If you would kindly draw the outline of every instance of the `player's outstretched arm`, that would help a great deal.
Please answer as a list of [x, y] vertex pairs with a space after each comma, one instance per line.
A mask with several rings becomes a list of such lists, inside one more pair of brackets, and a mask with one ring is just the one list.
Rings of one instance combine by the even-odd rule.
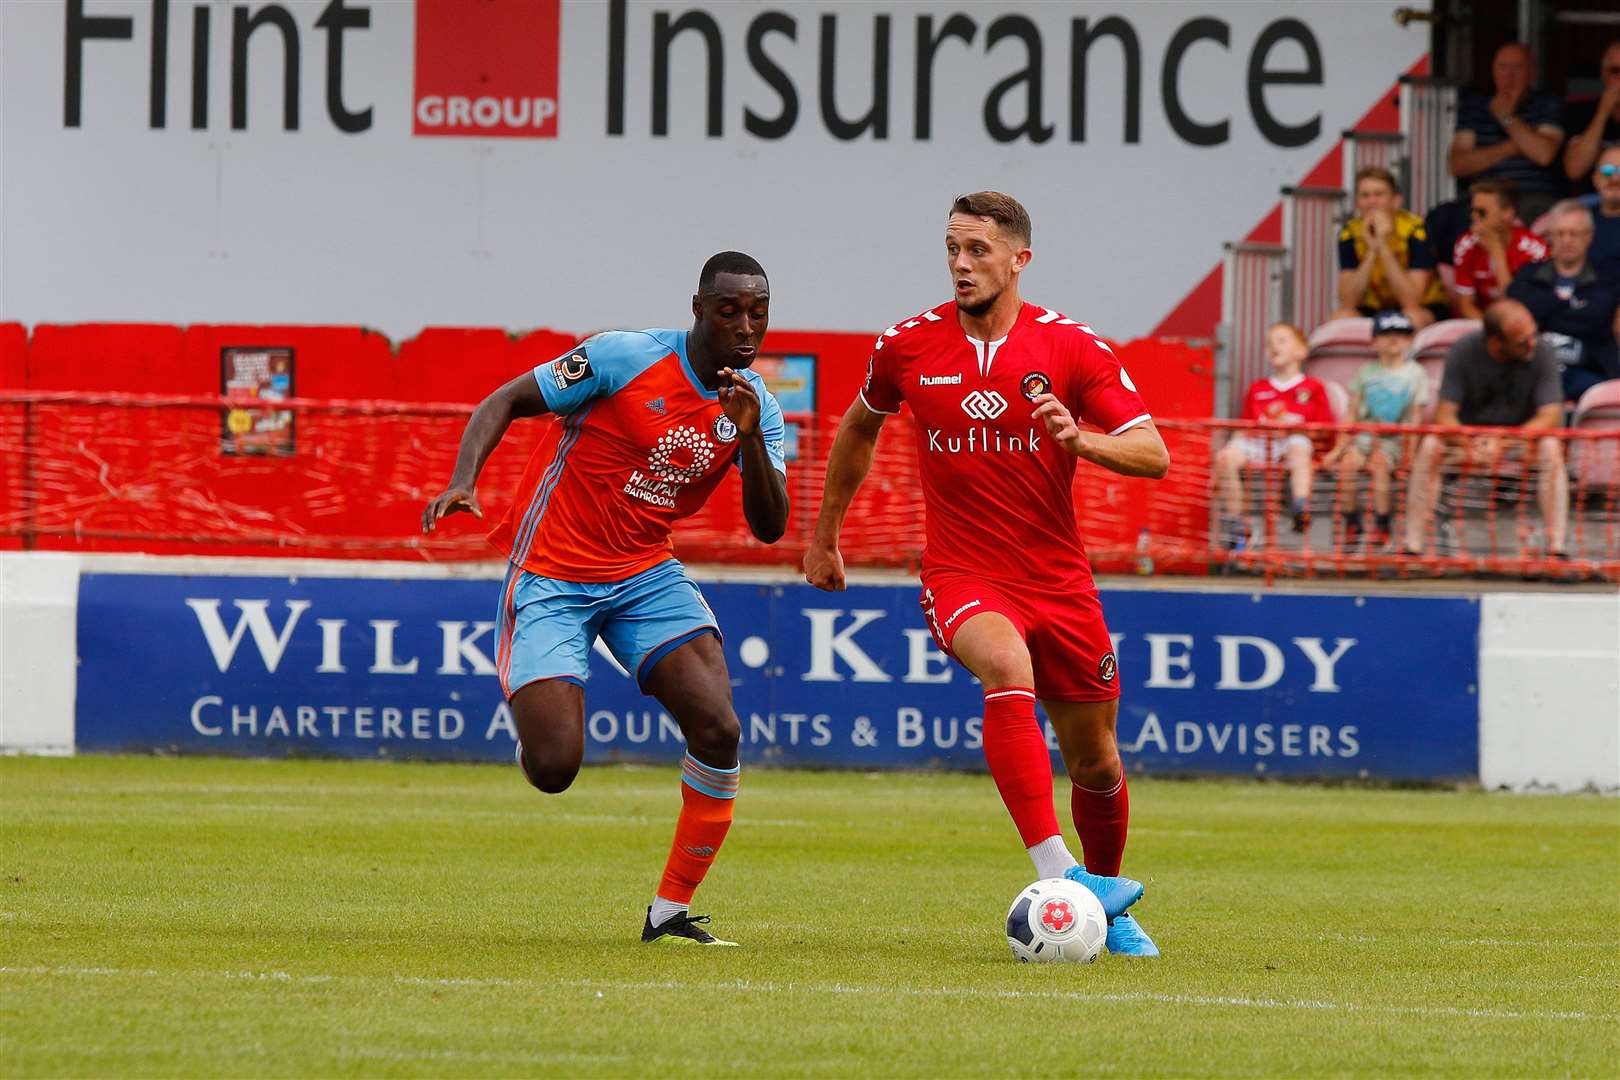
[[838, 543], [843, 520], [855, 495], [871, 468], [876, 442], [886, 415], [868, 408], [858, 396], [843, 417], [830, 452], [822, 502], [813, 538], [804, 558], [804, 574], [809, 583], [826, 591], [840, 591], [846, 587], [844, 566]]
[[1159, 479], [1167, 474], [1170, 463], [1169, 453], [1153, 422], [1148, 419], [1115, 436], [1081, 429], [1063, 403], [1050, 393], [1035, 397], [1034, 418], [1043, 422], [1050, 437], [1069, 453], [1122, 475]]
[[422, 527], [425, 534], [433, 531], [439, 518], [464, 510], [481, 519], [483, 514], [475, 493], [476, 482], [486, 461], [500, 441], [513, 419], [539, 415], [549, 411], [532, 372], [526, 372], [501, 387], [484, 399], [470, 418], [463, 434], [453, 474], [447, 488], [427, 504], [423, 512]]

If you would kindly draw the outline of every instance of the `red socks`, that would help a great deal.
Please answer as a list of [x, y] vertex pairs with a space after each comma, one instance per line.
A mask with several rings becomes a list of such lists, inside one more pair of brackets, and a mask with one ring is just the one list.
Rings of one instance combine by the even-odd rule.
[[1074, 820], [1081, 842], [1085, 867], [1088, 872], [1104, 876], [1115, 876], [1119, 874], [1127, 836], [1129, 809], [1128, 791], [1123, 772], [1118, 782], [1106, 791], [1094, 791], [1072, 784], [1071, 805]]
[[700, 762], [688, 753], [683, 763], [682, 808], [678, 818], [673, 843], [657, 893], [658, 898], [683, 906], [687, 905], [712, 864], [731, 826], [740, 768], [719, 769]]
[[996, 785], [1027, 849], [1061, 832], [1054, 807], [1051, 762], [1043, 731], [1035, 716], [1035, 694], [1032, 688], [1012, 687], [986, 692], [984, 700], [983, 731], [983, 754]]

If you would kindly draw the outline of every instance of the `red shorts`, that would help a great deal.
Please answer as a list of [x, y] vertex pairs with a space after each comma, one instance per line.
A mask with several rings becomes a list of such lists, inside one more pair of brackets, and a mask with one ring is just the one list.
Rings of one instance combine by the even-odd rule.
[[1045, 582], [1016, 586], [949, 569], [923, 572], [921, 604], [927, 625], [939, 646], [955, 659], [951, 644], [957, 630], [974, 615], [992, 611], [1004, 616], [1020, 631], [1030, 654], [1038, 698], [1080, 702], [1117, 700], [1120, 696], [1116, 658], [1095, 585], [1087, 578], [1066, 586]]

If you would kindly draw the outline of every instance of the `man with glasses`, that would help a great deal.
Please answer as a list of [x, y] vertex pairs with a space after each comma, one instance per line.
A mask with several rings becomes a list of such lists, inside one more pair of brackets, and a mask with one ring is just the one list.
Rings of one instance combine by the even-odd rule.
[[1563, 156], [1564, 170], [1569, 179], [1578, 185], [1585, 179], [1604, 149], [1620, 144], [1620, 40], [1615, 40], [1604, 51], [1600, 65], [1602, 92], [1596, 100], [1572, 105], [1566, 113], [1565, 131], [1578, 132], [1570, 138]]
[[1620, 362], [1615, 345], [1620, 294], [1617, 283], [1601, 280], [1588, 257], [1594, 234], [1594, 215], [1578, 201], [1570, 199], [1557, 203], [1549, 212], [1550, 260], [1521, 268], [1508, 289], [1508, 295], [1526, 305], [1562, 367], [1562, 381], [1565, 400], [1576, 401], [1591, 386], [1611, 378], [1620, 378]]
[[1485, 308], [1501, 296], [1524, 265], [1545, 260], [1548, 255], [1547, 245], [1518, 219], [1516, 189], [1506, 181], [1484, 180], [1471, 185], [1470, 230], [1458, 239], [1454, 249], [1455, 282], [1453, 288], [1457, 313], [1463, 318], [1478, 319]]
[[1594, 237], [1588, 256], [1600, 280], [1620, 287], [1620, 145], [1603, 150], [1592, 175], [1592, 182], [1596, 190], [1595, 205], [1593, 209]]

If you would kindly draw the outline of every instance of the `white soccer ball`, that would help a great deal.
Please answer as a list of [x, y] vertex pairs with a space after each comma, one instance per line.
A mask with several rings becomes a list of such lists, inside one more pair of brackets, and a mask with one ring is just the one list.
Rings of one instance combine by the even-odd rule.
[[1020, 961], [1090, 963], [1098, 957], [1106, 942], [1107, 918], [1101, 903], [1092, 892], [1078, 883], [1062, 878], [1038, 880], [1021, 891], [1014, 900], [1007, 914], [1006, 929], [1009, 945]]

